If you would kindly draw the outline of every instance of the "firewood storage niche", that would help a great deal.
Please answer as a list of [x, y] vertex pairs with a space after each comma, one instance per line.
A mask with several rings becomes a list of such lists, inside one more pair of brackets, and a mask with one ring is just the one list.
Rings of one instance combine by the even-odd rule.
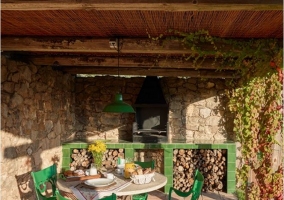
[[223, 149], [174, 149], [173, 154], [173, 187], [182, 191], [189, 191], [193, 183], [195, 170], [198, 169], [200, 170], [204, 177], [203, 191], [227, 191], [226, 185], [227, 175], [227, 150]]
[[[93, 162], [93, 158], [92, 153], [87, 151], [87, 149], [81, 148], [73, 148], [75, 149], [70, 149], [71, 153], [70, 164], [70, 170], [75, 171], [73, 170], [82, 169], [84, 170], [89, 168], [91, 163]], [[124, 149], [120, 149], [122, 148], [118, 149], [107, 149], [103, 157], [103, 166], [108, 169], [116, 167], [118, 158], [125, 158], [124, 151]]]

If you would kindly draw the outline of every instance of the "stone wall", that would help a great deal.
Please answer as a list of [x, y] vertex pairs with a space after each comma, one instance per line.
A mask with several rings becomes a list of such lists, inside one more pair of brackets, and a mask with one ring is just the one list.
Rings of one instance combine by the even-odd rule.
[[172, 78], [166, 78], [163, 82], [167, 101], [168, 101], [170, 106], [169, 111], [169, 124], [170, 140], [172, 141], [176, 140], [187, 141], [203, 141], [208, 140], [213, 142], [213, 140], [219, 141], [220, 140], [234, 140], [233, 131], [233, 117], [230, 113], [226, 105], [228, 100], [225, 95], [225, 80], [221, 79], [208, 79], [204, 80], [195, 78], [184, 79]]
[[[232, 133], [233, 123], [232, 117], [226, 105], [227, 101], [225, 94], [225, 80], [219, 79], [203, 80], [195, 78], [161, 78], [162, 89], [167, 102], [169, 105], [169, 136], [171, 141], [179, 141], [210, 140], [231, 140], [235, 138]], [[124, 101], [130, 104], [134, 104], [144, 80], [144, 77], [134, 78], [97, 77], [92, 78], [76, 78], [76, 126], [77, 132], [73, 139], [91, 141], [100, 138], [116, 140], [120, 139], [132, 141], [132, 125], [135, 120], [135, 114], [116, 114], [102, 113], [104, 106], [111, 102], [117, 92], [121, 91], [123, 95]]]
[[[80, 78], [54, 70], [50, 67], [42, 67], [10, 60], [1, 56], [1, 131], [2, 151], [1, 169], [1, 196], [7, 199], [35, 199], [33, 183], [30, 179], [30, 172], [44, 168], [54, 163], [58, 163], [58, 171], [61, 170], [62, 155], [61, 146], [62, 142], [81, 140], [92, 141], [96, 139], [127, 140], [132, 140], [132, 125], [135, 120], [135, 114], [124, 114], [102, 113], [104, 106], [113, 101], [114, 95], [120, 91], [123, 95], [124, 101], [130, 104], [134, 104], [144, 80], [144, 77], [128, 78], [103, 76]], [[232, 133], [232, 118], [227, 110], [224, 94], [225, 80], [214, 79], [210, 80], [205, 80], [194, 78], [162, 78], [161, 82], [165, 97], [169, 105], [169, 136], [172, 141], [179, 140], [191, 142], [195, 140], [223, 140], [234, 139]]]
[[39, 67], [29, 64], [9, 60], [2, 56], [1, 59], [1, 143], [2, 150], [1, 159], [1, 195], [2, 199], [35, 199], [34, 186], [30, 176], [30, 172], [42, 169], [54, 163], [58, 163], [58, 170], [61, 165], [62, 154], [61, 149], [61, 143], [63, 139], [67, 138], [73, 131], [75, 119], [74, 108], [74, 92], [73, 94], [74, 78], [70, 75], [51, 70], [51, 67]]
[[73, 139], [78, 140], [92, 141], [99, 138], [104, 139], [118, 140], [118, 138], [126, 140], [132, 140], [132, 125], [135, 120], [135, 115], [127, 113], [126, 114], [104, 113], [102, 111], [105, 106], [113, 101], [116, 93], [121, 92], [123, 95], [123, 100], [130, 104], [134, 104], [137, 96], [145, 78], [117, 78], [108, 76], [104, 77], [99, 76], [92, 78], [76, 78], [76, 88], [75, 92], [76, 98], [76, 128], [77, 132]]

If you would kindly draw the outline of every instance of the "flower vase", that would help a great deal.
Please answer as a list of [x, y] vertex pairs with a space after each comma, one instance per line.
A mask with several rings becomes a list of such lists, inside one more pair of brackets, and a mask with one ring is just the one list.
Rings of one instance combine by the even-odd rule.
[[94, 141], [94, 143], [90, 144], [88, 147], [88, 151], [92, 153], [93, 158], [93, 162], [96, 166], [97, 171], [101, 173], [99, 174], [104, 174], [102, 173], [103, 163], [103, 158], [104, 154], [106, 151], [106, 144], [102, 141]]
[[101, 173], [102, 165], [103, 157], [103, 153], [101, 153], [93, 152], [93, 165], [96, 167], [97, 171]]

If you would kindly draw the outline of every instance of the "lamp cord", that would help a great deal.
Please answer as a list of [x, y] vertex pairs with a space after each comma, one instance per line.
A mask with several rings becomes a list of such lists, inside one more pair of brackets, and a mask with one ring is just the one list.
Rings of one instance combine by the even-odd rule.
[[117, 51], [118, 49], [118, 79], [119, 77], [119, 63], [120, 49], [120, 45], [119, 47], [120, 44], [119, 37], [117, 41], [118, 41], [117, 47], [118, 47]]

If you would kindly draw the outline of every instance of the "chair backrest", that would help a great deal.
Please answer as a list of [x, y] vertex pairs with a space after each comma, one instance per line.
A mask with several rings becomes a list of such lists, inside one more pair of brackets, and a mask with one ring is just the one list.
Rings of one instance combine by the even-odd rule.
[[179, 190], [172, 187], [170, 187], [168, 198], [170, 200], [172, 199], [172, 193], [174, 192], [179, 196], [184, 198], [190, 196], [192, 193], [191, 200], [197, 200], [201, 194], [202, 189], [204, 181], [204, 177], [203, 176], [199, 171], [198, 168], [195, 173], [193, 186], [192, 187], [189, 191], [185, 192]]
[[116, 200], [116, 194], [114, 193], [111, 194], [113, 195], [102, 197], [104, 198], [98, 199], [101, 200]]
[[[37, 197], [39, 200], [43, 199], [47, 199], [48, 197], [46, 197], [43, 193], [45, 193], [47, 190], [48, 189], [47, 184], [50, 184], [52, 189], [52, 197], [55, 197], [57, 176], [57, 171], [56, 166], [54, 163], [53, 165], [46, 168], [45, 169], [34, 172], [31, 172], [31, 175], [33, 179]], [[49, 195], [49, 199], [50, 197]]]
[[142, 167], [143, 168], [149, 168], [154, 169], [155, 167], [155, 161], [153, 160], [151, 161], [147, 161], [143, 162], [139, 161], [134, 161], [134, 163]]
[[194, 181], [192, 189], [192, 196], [191, 200], [197, 200], [201, 194], [202, 189], [204, 181], [204, 177], [197, 168], [194, 179]]

